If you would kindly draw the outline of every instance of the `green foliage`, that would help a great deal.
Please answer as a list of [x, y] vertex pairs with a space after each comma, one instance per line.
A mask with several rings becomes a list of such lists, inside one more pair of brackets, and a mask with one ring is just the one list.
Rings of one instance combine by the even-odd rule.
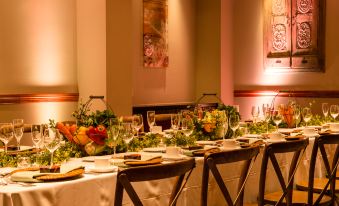
[[179, 146], [191, 146], [195, 144], [196, 139], [194, 135], [186, 136], [182, 133], [181, 132], [177, 132], [176, 134], [171, 133], [172, 137], [170, 138], [166, 138], [165, 140], [165, 144], [168, 146], [172, 145]]
[[108, 109], [101, 111], [98, 110], [89, 114], [88, 114], [90, 110], [89, 109], [90, 105], [89, 102], [83, 104], [81, 101], [78, 110], [74, 111], [71, 115], [76, 118], [78, 126], [84, 126], [86, 127], [93, 126], [95, 127], [99, 125], [103, 125], [107, 128], [109, 125], [109, 120], [112, 118], [116, 118], [115, 114], [110, 110]]
[[[251, 134], [259, 134], [266, 133], [267, 131], [267, 126], [266, 122], [262, 121], [254, 123], [249, 123], [247, 124], [248, 132]], [[269, 123], [268, 126], [268, 132], [272, 132], [275, 131], [276, 127], [271, 123]]]
[[160, 144], [162, 136], [157, 134], [150, 134], [150, 133], [138, 138], [133, 138], [131, 142], [128, 145], [129, 152], [130, 151], [139, 151], [143, 149], [144, 148], [152, 147], [156, 147]]

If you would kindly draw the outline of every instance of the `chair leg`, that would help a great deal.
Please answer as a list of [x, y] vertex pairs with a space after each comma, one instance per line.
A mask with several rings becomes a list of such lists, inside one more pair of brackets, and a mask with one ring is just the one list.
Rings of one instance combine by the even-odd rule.
[[205, 162], [203, 168], [202, 182], [201, 199], [201, 206], [207, 206], [208, 190], [208, 185], [209, 173], [209, 169], [207, 164]]
[[120, 183], [118, 179], [117, 181], [115, 195], [114, 206], [122, 206], [123, 194], [123, 187], [121, 183]]

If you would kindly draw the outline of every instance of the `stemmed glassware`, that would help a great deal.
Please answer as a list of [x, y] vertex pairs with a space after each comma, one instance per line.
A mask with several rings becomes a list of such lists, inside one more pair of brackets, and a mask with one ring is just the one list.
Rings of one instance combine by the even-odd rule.
[[311, 108], [307, 107], [303, 108], [302, 112], [303, 120], [305, 121], [306, 125], [307, 128], [307, 123], [311, 120], [312, 116], [312, 113]]
[[337, 115], [338, 117], [339, 111], [338, 105], [331, 105], [330, 108], [330, 114], [335, 121], [336, 119]]
[[32, 124], [31, 127], [31, 131], [32, 141], [33, 143], [35, 148], [38, 149], [42, 140], [42, 134], [41, 125], [37, 124]]
[[193, 133], [194, 127], [193, 120], [189, 117], [184, 117], [181, 122], [181, 126], [183, 134], [187, 137], [189, 136]]
[[232, 138], [235, 138], [236, 134], [235, 136], [235, 131], [239, 128], [240, 124], [240, 117], [237, 115], [231, 115], [229, 118], [229, 125], [233, 132], [233, 134]]
[[123, 139], [127, 146], [127, 152], [129, 148], [128, 147], [129, 144], [133, 138], [133, 129], [131, 123], [122, 123], [121, 128], [122, 139]]
[[52, 168], [53, 164], [53, 155], [55, 150], [60, 146], [61, 140], [61, 136], [58, 129], [52, 128], [48, 128], [43, 131], [43, 143], [45, 147], [51, 154], [51, 160], [50, 165]]
[[259, 107], [257, 106], [252, 106], [251, 110], [251, 114], [253, 118], [253, 123], [256, 123], [257, 119], [259, 115]]
[[143, 127], [143, 116], [140, 114], [135, 114], [134, 116], [133, 114], [132, 121], [132, 125], [137, 134], [137, 138], [139, 134], [139, 130]]
[[178, 114], [171, 114], [171, 127], [174, 133], [176, 133], [180, 127], [180, 116], [182, 115]]
[[17, 141], [17, 146], [18, 148], [16, 149], [20, 150], [20, 142], [23, 135], [24, 129], [24, 120], [22, 119], [14, 119], [13, 122], [14, 131], [14, 135]]
[[225, 135], [227, 134], [228, 128], [228, 119], [226, 114], [224, 110], [221, 112], [221, 117], [220, 115], [223, 132], [222, 131], [223, 138], [223, 142], [225, 139]]
[[153, 127], [155, 124], [155, 111], [147, 111], [147, 120], [149, 128], [149, 131], [152, 132]]
[[8, 143], [13, 137], [13, 124], [11, 123], [0, 123], [0, 139], [5, 145], [5, 153], [7, 153], [7, 147]]
[[322, 111], [325, 118], [325, 122], [328, 122], [326, 121], [329, 111], [329, 107], [328, 103], [322, 103]]
[[279, 111], [278, 110], [274, 110], [272, 113], [272, 119], [276, 126], [276, 132], [278, 132], [279, 125], [278, 127], [278, 125], [282, 122], [283, 118], [283, 117]]
[[266, 124], [266, 134], [268, 134], [268, 126], [271, 116], [271, 109], [268, 104], [263, 104], [263, 112], [264, 120]]
[[120, 126], [120, 122], [116, 119], [113, 118], [111, 119], [110, 120], [109, 130], [110, 132], [108, 144], [109, 147], [113, 148], [113, 159], [115, 158], [116, 154], [117, 139], [119, 135], [121, 129]]
[[300, 107], [296, 105], [294, 105], [293, 108], [293, 117], [295, 121], [295, 126], [297, 129], [298, 124], [298, 120], [300, 117]]

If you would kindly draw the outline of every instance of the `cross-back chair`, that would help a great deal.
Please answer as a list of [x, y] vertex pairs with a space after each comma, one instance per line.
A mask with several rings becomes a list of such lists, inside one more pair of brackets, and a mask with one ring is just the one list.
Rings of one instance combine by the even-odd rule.
[[[209, 172], [210, 170], [215, 179], [224, 197], [227, 204], [230, 205], [243, 205], [244, 189], [246, 181], [247, 180], [251, 165], [253, 165], [254, 160], [257, 156], [259, 152], [259, 145], [251, 147], [242, 149], [224, 151], [213, 153], [206, 153], [204, 157], [203, 176], [202, 180], [201, 201], [201, 206], [206, 206], [208, 197], [208, 188]], [[237, 162], [241, 162], [239, 161], [244, 161], [244, 163], [241, 174], [238, 184], [238, 194], [234, 201], [233, 201], [229, 192], [226, 186], [223, 181], [222, 177], [216, 165]]]
[[134, 167], [124, 169], [118, 172], [114, 206], [121, 206], [123, 198], [123, 191], [125, 190], [135, 206], [141, 206], [143, 205], [139, 197], [133, 187], [131, 183], [134, 182], [138, 182], [156, 180], [169, 178], [173, 177], [177, 177], [176, 183], [174, 185], [169, 202], [169, 206], [175, 205], [179, 196], [189, 177], [191, 173], [195, 166], [195, 159], [191, 158], [189, 159], [175, 162], [171, 163], [154, 165]]
[[[318, 204], [323, 195], [327, 194], [331, 196], [332, 202], [333, 203], [335, 199], [335, 192], [339, 191], [337, 186], [338, 180], [336, 182], [336, 173], [339, 162], [339, 134], [331, 134], [327, 135], [322, 135], [318, 137], [315, 137], [314, 143], [311, 156], [309, 170], [309, 176], [308, 181], [301, 181], [296, 184], [297, 189], [305, 191], [309, 191], [308, 198], [308, 202], [311, 206], [311, 204]], [[320, 150], [320, 156], [323, 163], [325, 167], [326, 173], [326, 178], [315, 178], [315, 170], [318, 153]], [[332, 159], [332, 163], [330, 164], [328, 151], [332, 149], [326, 146], [334, 145], [336, 149]], [[314, 192], [320, 193], [319, 197], [315, 201], [313, 200]]]
[[[302, 160], [305, 150], [309, 142], [308, 138], [296, 140], [293, 141], [279, 142], [268, 144], [265, 147], [262, 163], [259, 184], [258, 205], [263, 205], [267, 204], [272, 205], [310, 205], [308, 201], [308, 192], [302, 191], [298, 191], [293, 189], [294, 183], [294, 177], [298, 166]], [[274, 171], [278, 179], [281, 190], [274, 192], [265, 194], [266, 178], [268, 164], [269, 160], [271, 161]], [[282, 154], [284, 153], [293, 153], [293, 157], [289, 167], [287, 181], [284, 179], [279, 163], [277, 159], [276, 154]], [[327, 205], [331, 203], [331, 198], [327, 196], [323, 196], [317, 205]], [[312, 198], [317, 199], [319, 195], [314, 194]]]

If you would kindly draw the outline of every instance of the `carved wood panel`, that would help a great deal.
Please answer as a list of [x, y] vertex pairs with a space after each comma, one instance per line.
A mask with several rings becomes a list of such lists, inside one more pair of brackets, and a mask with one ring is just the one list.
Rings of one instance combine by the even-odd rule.
[[264, 8], [265, 12], [264, 21], [264, 63], [266, 69], [274, 69], [298, 71], [322, 71], [324, 64], [324, 28], [324, 0], [265, 0]]

